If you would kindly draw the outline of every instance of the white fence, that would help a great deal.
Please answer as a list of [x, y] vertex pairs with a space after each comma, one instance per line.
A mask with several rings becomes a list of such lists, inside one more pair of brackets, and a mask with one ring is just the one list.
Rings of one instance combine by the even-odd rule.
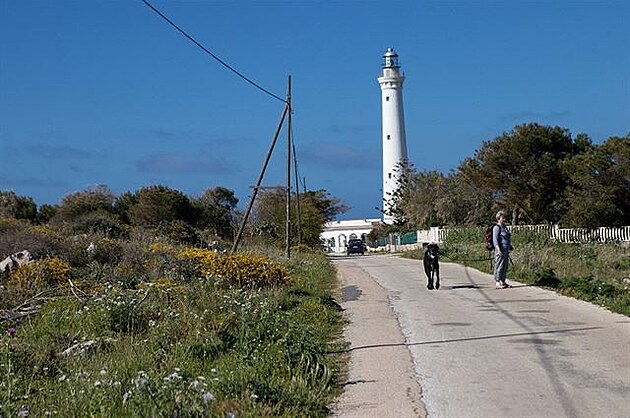
[[[508, 226], [509, 231], [526, 230], [532, 230], [540, 233], [544, 233], [554, 240], [565, 243], [607, 242], [630, 242], [630, 226], [616, 227], [601, 227], [593, 229], [577, 228], [561, 228], [557, 225], [525, 225], [521, 226]], [[439, 228], [435, 227], [428, 230], [418, 231], [418, 243], [422, 243], [435, 242], [440, 243], [444, 241], [448, 233], [449, 228]]]
[[589, 242], [630, 242], [630, 226], [618, 227], [602, 227], [595, 229], [569, 229], [557, 228], [557, 226], [553, 228], [551, 237], [555, 240], [568, 243]]

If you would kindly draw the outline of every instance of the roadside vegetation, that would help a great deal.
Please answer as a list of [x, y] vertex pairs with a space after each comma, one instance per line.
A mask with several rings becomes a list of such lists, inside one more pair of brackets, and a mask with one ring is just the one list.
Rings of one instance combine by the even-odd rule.
[[[597, 304], [617, 313], [630, 316], [630, 246], [617, 243], [567, 244], [552, 241], [545, 235], [533, 231], [517, 230], [512, 235], [514, 250], [511, 256], [508, 278], [527, 284], [548, 288], [565, 295]], [[483, 228], [478, 228], [449, 229], [445, 242], [441, 244], [440, 253], [443, 261], [450, 261], [466, 265], [487, 273], [492, 274], [491, 253], [485, 250], [483, 243]], [[422, 258], [421, 251], [413, 251], [408, 255], [415, 258]]]
[[[212, 189], [196, 200], [163, 186], [153, 186], [115, 197], [104, 185], [67, 196], [59, 205], [36, 208], [31, 199], [7, 191], [0, 194], [0, 258], [27, 249], [34, 260], [0, 273], [0, 417], [51, 416], [140, 416], [163, 417], [327, 416], [328, 406], [340, 391], [340, 376], [345, 365], [342, 355], [345, 347], [342, 337], [343, 317], [335, 300], [336, 272], [324, 255], [304, 243], [294, 246], [289, 260], [280, 249], [284, 243], [278, 235], [262, 231], [276, 231], [273, 216], [259, 217], [249, 223], [238, 253], [227, 253], [239, 214], [234, 209], [236, 202], [230, 190]], [[311, 192], [304, 204], [310, 211], [310, 223], [302, 238], [319, 246], [318, 233], [327, 217], [313, 208], [316, 202], [333, 214], [322, 192]], [[268, 196], [262, 197], [255, 213], [271, 211]]]

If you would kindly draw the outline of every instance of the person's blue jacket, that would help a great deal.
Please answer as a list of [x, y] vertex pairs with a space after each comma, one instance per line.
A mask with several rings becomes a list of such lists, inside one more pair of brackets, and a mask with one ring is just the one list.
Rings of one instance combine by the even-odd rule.
[[508, 254], [512, 247], [511, 244], [511, 235], [507, 227], [503, 226], [497, 223], [493, 228], [492, 234], [493, 238], [493, 245], [496, 249], [497, 244], [501, 249], [501, 253]]

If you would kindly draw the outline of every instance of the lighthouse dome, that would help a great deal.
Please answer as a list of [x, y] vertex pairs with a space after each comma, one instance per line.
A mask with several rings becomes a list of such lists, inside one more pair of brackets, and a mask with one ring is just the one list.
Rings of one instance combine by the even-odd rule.
[[388, 48], [384, 54], [383, 57], [383, 68], [398, 68], [400, 67], [398, 61], [398, 55], [394, 50], [393, 48]]

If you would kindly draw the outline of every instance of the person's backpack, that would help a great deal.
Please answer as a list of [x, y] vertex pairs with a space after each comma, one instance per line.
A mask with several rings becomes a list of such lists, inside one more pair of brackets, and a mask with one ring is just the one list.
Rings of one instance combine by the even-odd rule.
[[484, 235], [484, 239], [485, 247], [487, 251], [491, 251], [494, 249], [493, 240], [493, 229], [496, 224], [491, 224], [485, 231]]

